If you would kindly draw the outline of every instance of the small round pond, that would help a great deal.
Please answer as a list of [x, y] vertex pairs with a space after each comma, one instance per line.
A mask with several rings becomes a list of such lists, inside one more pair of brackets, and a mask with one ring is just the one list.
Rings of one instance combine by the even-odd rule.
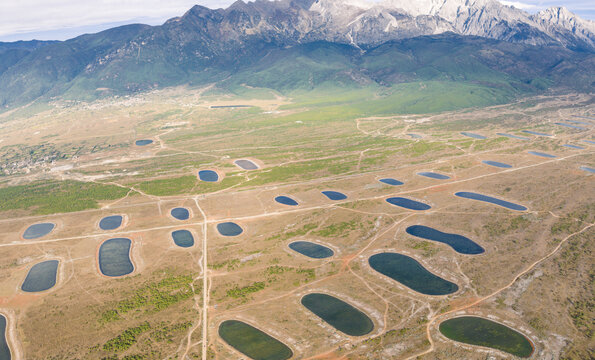
[[426, 295], [430, 295], [434, 296], [451, 294], [457, 291], [459, 287], [456, 284], [446, 280], [430, 272], [416, 260], [408, 256], [396, 253], [380, 253], [369, 257], [369, 264], [373, 269], [415, 291]]
[[256, 170], [260, 168], [253, 162], [249, 160], [243, 159], [239, 160], [234, 161], [235, 164], [242, 169], [247, 170]]
[[490, 320], [473, 316], [462, 316], [443, 321], [439, 326], [439, 331], [446, 337], [452, 340], [468, 344], [492, 348], [506, 352], [519, 357], [526, 358], [531, 356], [534, 350], [532, 343], [522, 334], [508, 327]]
[[481, 246], [464, 236], [457, 234], [442, 232], [433, 228], [421, 225], [414, 225], [409, 227], [405, 230], [410, 235], [424, 239], [444, 243], [450, 246], [457, 252], [462, 254], [473, 255], [484, 253], [485, 251]]
[[171, 213], [171, 216], [178, 220], [184, 221], [189, 219], [190, 213], [188, 209], [180, 207], [179, 207], [171, 210], [170, 215]]
[[153, 143], [153, 140], [147, 139], [141, 139], [143, 140], [138, 140], [134, 143], [138, 146], [145, 146]]
[[490, 166], [501, 168], [512, 168], [512, 166], [508, 164], [500, 162], [488, 160], [485, 160], [481, 162], [483, 163]]
[[443, 180], [450, 179], [450, 177], [449, 176], [433, 172], [419, 172], [418, 175], [434, 179]]
[[194, 238], [191, 232], [187, 230], [175, 230], [177, 231], [173, 231], [171, 235], [173, 240], [176, 245], [180, 247], [187, 248], [192, 247], [194, 244]]
[[293, 353], [290, 348], [278, 340], [258, 329], [246, 323], [236, 320], [228, 320], [221, 323], [218, 330], [219, 336], [228, 344], [241, 353], [255, 360], [285, 360], [292, 357]]
[[100, 247], [98, 257], [99, 267], [102, 274], [111, 277], [117, 277], [126, 275], [132, 273], [134, 269], [134, 267], [130, 258], [130, 252], [132, 243], [130, 239], [124, 238], [113, 238], [105, 241]]
[[50, 233], [55, 227], [55, 223], [37, 223], [39, 224], [34, 224], [30, 226], [25, 230], [23, 234], [23, 238], [28, 240], [35, 239], [42, 237]]
[[276, 198], [275, 196], [275, 201], [281, 204], [291, 206], [297, 206], [298, 204], [299, 203], [295, 200], [287, 196], [277, 196]]
[[241, 235], [239, 234], [243, 233], [243, 229], [237, 224], [232, 222], [223, 222], [225, 223], [221, 223], [217, 224], [217, 229], [219, 233], [223, 236], [231, 237]]
[[329, 199], [335, 201], [343, 200], [347, 199], [347, 196], [344, 194], [340, 192], [334, 191], [322, 191], [322, 194], [326, 196]]
[[22, 290], [26, 292], [39, 292], [47, 290], [55, 286], [57, 277], [57, 273], [59, 262], [58, 260], [49, 260], [34, 265], [29, 271], [21, 287]]
[[421, 211], [428, 210], [432, 207], [424, 203], [406, 198], [400, 197], [392, 197], [385, 200], [390, 204], [412, 210]]
[[513, 210], [518, 211], [524, 211], [528, 209], [524, 206], [520, 205], [510, 202], [493, 197], [485, 195], [472, 192], [458, 192], [454, 195], [463, 198], [485, 202], [490, 203]]
[[289, 248], [301, 254], [311, 258], [318, 259], [322, 259], [331, 257], [334, 255], [334, 251], [328, 247], [317, 244], [312, 242], [306, 241], [296, 241], [289, 244]]
[[220, 179], [218, 173], [212, 170], [202, 170], [198, 172], [199, 179], [202, 181], [207, 182], [216, 182]]
[[301, 301], [302, 305], [333, 327], [346, 334], [352, 336], [362, 336], [371, 332], [374, 328], [373, 321], [365, 314], [351, 305], [339, 299], [332, 296], [320, 293], [312, 293], [302, 297]]
[[400, 181], [393, 178], [382, 178], [384, 179], [380, 179], [379, 181], [385, 184], [393, 186], [399, 186], [404, 184], [404, 183]]
[[99, 227], [103, 230], [114, 230], [120, 227], [124, 218], [120, 215], [114, 215], [112, 216], [108, 216], [101, 219], [99, 223]]

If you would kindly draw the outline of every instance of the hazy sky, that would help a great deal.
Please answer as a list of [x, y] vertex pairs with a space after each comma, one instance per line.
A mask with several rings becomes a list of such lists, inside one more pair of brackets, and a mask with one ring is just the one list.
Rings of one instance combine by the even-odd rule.
[[[132, 23], [143, 23], [153, 25], [161, 24], [169, 18], [181, 15], [196, 3], [212, 8], [225, 7], [231, 4], [234, 0], [0, 0], [0, 41], [9, 41], [39, 39], [44, 40], [52, 39], [57, 40], [63, 40], [77, 36], [84, 33], [92, 33], [116, 26]], [[565, 6], [574, 12], [587, 19], [595, 19], [595, 0], [536, 0], [508, 1], [500, 0], [504, 3], [511, 4], [530, 12], [535, 12], [551, 6]]]

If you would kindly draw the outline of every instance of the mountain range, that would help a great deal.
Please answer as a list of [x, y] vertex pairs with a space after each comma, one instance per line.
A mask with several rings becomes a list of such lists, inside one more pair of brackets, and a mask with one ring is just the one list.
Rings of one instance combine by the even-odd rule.
[[182, 16], [170, 19], [161, 26], [133, 24], [60, 42], [34, 42], [0, 43], [0, 106], [7, 108], [37, 100], [57, 97], [87, 99], [116, 94], [124, 94], [175, 85], [216, 83], [229, 88], [242, 85], [265, 87], [284, 92], [331, 83], [342, 86], [375, 86], [388, 87], [405, 82], [424, 81], [468, 82], [488, 87], [509, 89], [510, 95], [539, 91], [555, 86], [591, 91], [595, 83], [595, 22], [582, 19], [563, 8], [551, 8], [532, 15], [494, 0], [387, 0], [371, 3], [364, 0], [257, 0], [253, 2], [238, 1], [224, 10], [195, 6]]

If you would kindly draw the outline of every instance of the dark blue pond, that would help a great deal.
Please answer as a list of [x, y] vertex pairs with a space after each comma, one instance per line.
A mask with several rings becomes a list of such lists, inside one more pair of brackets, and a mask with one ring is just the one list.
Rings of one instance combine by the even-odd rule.
[[369, 257], [369, 263], [372, 268], [382, 274], [391, 278], [409, 288], [417, 292], [427, 295], [445, 295], [453, 293], [459, 289], [458, 285], [442, 278], [432, 273], [422, 266], [418, 261], [408, 256], [396, 253], [381, 253]]
[[512, 166], [511, 165], [495, 161], [485, 160], [481, 162], [483, 163], [491, 166], [502, 168], [512, 168]]
[[219, 180], [219, 176], [216, 171], [208, 170], [200, 170], [198, 174], [200, 180], [207, 182], [216, 182]]
[[275, 199], [276, 202], [286, 205], [293, 206], [297, 206], [298, 204], [298, 202], [291, 198], [287, 196], [277, 196]]
[[[595, 120], [595, 118], [587, 116], [584, 116], [572, 115], [573, 117], [578, 118], [586, 119], [591, 120]], [[585, 124], [587, 124], [586, 122]]]
[[419, 172], [418, 175], [434, 179], [443, 180], [450, 179], [450, 177], [449, 176], [433, 172]]
[[339, 299], [329, 295], [320, 293], [312, 293], [304, 296], [301, 300], [302, 305], [333, 327], [346, 334], [352, 336], [362, 336], [371, 332], [374, 327], [372, 320], [365, 314], [351, 305]]
[[194, 239], [191, 232], [187, 230], [178, 230], [172, 232], [172, 237], [174, 241], [174, 242], [177, 246], [185, 248], [192, 247], [194, 244]]
[[259, 168], [258, 166], [251, 161], [249, 160], [241, 159], [243, 160], [236, 160], [234, 163], [241, 168], [245, 170], [255, 170]]
[[171, 210], [171, 214], [175, 219], [183, 221], [189, 219], [190, 214], [188, 209], [179, 207]]
[[59, 262], [58, 260], [49, 260], [34, 265], [29, 271], [21, 287], [22, 290], [26, 292], [39, 292], [47, 290], [56, 285], [57, 273]]
[[48, 234], [55, 228], [55, 224], [51, 223], [38, 223], [28, 227], [23, 234], [23, 238], [28, 240], [32, 239], [36, 239], [44, 236]]
[[323, 191], [322, 194], [324, 194], [328, 199], [336, 201], [340, 200], [344, 200], [348, 198], [347, 197], [345, 194], [339, 192], [333, 191]]
[[403, 185], [404, 183], [400, 181], [393, 178], [386, 178], [378, 180], [381, 182], [392, 186], [396, 186]]
[[113, 230], [118, 228], [121, 226], [123, 218], [119, 215], [115, 215], [111, 216], [105, 217], [100, 221], [99, 226], [102, 230]]
[[487, 139], [487, 137], [482, 135], [477, 134], [469, 132], [461, 132], [462, 135], [472, 138], [479, 139]]
[[2, 315], [0, 313], [0, 360], [11, 360], [11, 353], [6, 338], [7, 322], [6, 318]]
[[240, 226], [235, 223], [231, 222], [227, 222], [223, 223], [217, 224], [217, 229], [218, 231], [221, 235], [231, 237], [240, 235], [243, 231], [243, 230]]
[[591, 144], [595, 144], [595, 141], [591, 140], [583, 140], [583, 142]]
[[431, 208], [432, 207], [424, 203], [409, 199], [401, 197], [394, 197], [386, 199], [387, 202], [393, 205], [405, 208], [411, 210], [415, 210], [420, 211], [427, 210]]
[[527, 133], [534, 135], [540, 136], [551, 137], [552, 137], [552, 135], [544, 133], [528, 130], [522, 130], [522, 132]]
[[586, 148], [582, 147], [576, 145], [568, 144], [564, 144], [563, 146], [568, 148], [577, 149], [584, 149]]
[[143, 140], [138, 140], [134, 143], [138, 146], [145, 146], [153, 143], [153, 140], [145, 139]]
[[408, 133], [407, 135], [414, 139], [421, 139], [422, 137], [421, 135], [412, 133]]
[[424, 239], [444, 243], [450, 246], [457, 252], [462, 254], [473, 255], [484, 253], [485, 251], [481, 246], [463, 235], [442, 232], [433, 228], [421, 225], [414, 225], [407, 228], [406, 232], [411, 235]]
[[556, 158], [557, 156], [541, 152], [533, 151], [528, 151], [528, 153], [534, 155], [547, 158]]
[[472, 192], [458, 192], [454, 194], [459, 197], [491, 203], [497, 205], [513, 210], [520, 211], [524, 211], [528, 209], [524, 206], [520, 205], [503, 200], [499, 199], [489, 196]]
[[591, 173], [595, 173], [595, 168], [593, 168], [586, 166], [581, 166], [580, 169]]
[[585, 130], [585, 127], [574, 125], [558, 122], [557, 122], [554, 124], [570, 128], [576, 129]]
[[568, 122], [576, 124], [588, 125], [592, 125], [590, 123], [582, 121], [572, 120], [565, 120]]
[[297, 241], [289, 244], [289, 248], [303, 255], [316, 259], [321, 259], [330, 257], [334, 255], [334, 251], [328, 247], [317, 244], [312, 242], [304, 241]]
[[497, 135], [506, 137], [514, 139], [523, 140], [525, 141], [530, 140], [529, 138], [515, 135], [511, 134], [503, 133], [497, 133]]
[[101, 273], [105, 275], [105, 276], [114, 277], [124, 276], [133, 272], [134, 268], [130, 258], [131, 240], [126, 238], [114, 238], [106, 241], [100, 246], [98, 260]]

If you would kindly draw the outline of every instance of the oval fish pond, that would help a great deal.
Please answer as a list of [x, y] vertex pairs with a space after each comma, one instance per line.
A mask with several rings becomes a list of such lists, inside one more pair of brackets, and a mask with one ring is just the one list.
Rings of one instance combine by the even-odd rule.
[[559, 122], [554, 123], [557, 125], [580, 130], [586, 130], [586, 128], [582, 126], [575, 125]]
[[35, 239], [42, 237], [48, 234], [55, 228], [55, 224], [51, 223], [39, 223], [30, 226], [25, 230], [23, 234], [23, 238], [28, 240]]
[[380, 179], [379, 181], [385, 184], [393, 186], [399, 186], [404, 184], [404, 183], [400, 181], [393, 178], [382, 178], [384, 179]]
[[528, 209], [524, 206], [520, 205], [510, 202], [489, 196], [472, 192], [459, 192], [455, 193], [455, 197], [456, 196], [468, 199], [481, 201], [494, 204], [509, 209], [517, 211], [524, 211]]
[[192, 247], [194, 244], [194, 240], [193, 236], [191, 232], [187, 230], [175, 230], [177, 231], [173, 231], [171, 235], [173, 240], [176, 245], [180, 247], [187, 248]]
[[7, 327], [7, 322], [6, 318], [2, 315], [0, 313], [0, 360], [11, 360], [11, 353], [6, 339]]
[[218, 173], [212, 170], [202, 170], [198, 172], [198, 176], [201, 181], [208, 182], [216, 182], [220, 179]]
[[445, 337], [458, 342], [492, 348], [512, 354], [516, 356], [525, 358], [530, 357], [534, 350], [533, 346], [529, 340], [522, 334], [504, 325], [483, 318], [472, 316], [462, 316], [443, 321], [439, 326], [439, 330]]
[[369, 263], [372, 268], [382, 274], [389, 277], [411, 289], [422, 294], [435, 296], [440, 295], [447, 295], [458, 291], [458, 285], [431, 273], [416, 260], [408, 256], [396, 253], [380, 253], [369, 257]]
[[595, 168], [587, 167], [589, 166], [581, 166], [580, 169], [587, 172], [594, 173], [595, 173]]
[[421, 135], [413, 133], [408, 133], [407, 135], [414, 139], [421, 139], [422, 137]]
[[126, 238], [114, 238], [106, 241], [100, 246], [98, 260], [101, 273], [106, 276], [115, 277], [123, 276], [133, 272], [134, 268], [130, 258], [131, 240]]
[[522, 132], [534, 135], [548, 137], [552, 137], [552, 135], [544, 133], [528, 130], [522, 130]]
[[99, 227], [103, 230], [114, 230], [120, 227], [124, 218], [120, 215], [112, 215], [114, 216], [109, 216], [102, 218], [99, 224]]
[[487, 160], [485, 160], [481, 162], [483, 163], [490, 166], [501, 168], [512, 168], [512, 166], [508, 164], [495, 161]]
[[335, 201], [343, 200], [347, 199], [347, 196], [345, 194], [335, 191], [322, 191], [322, 194], [326, 196], [329, 199]]
[[497, 135], [506, 137], [514, 139], [526, 141], [530, 140], [529, 138], [516, 135], [504, 133], [497, 133]]
[[276, 198], [275, 196], [275, 201], [281, 204], [291, 206], [297, 206], [298, 204], [298, 202], [291, 198], [287, 196], [277, 196]]
[[433, 172], [419, 172], [418, 175], [434, 179], [443, 180], [450, 179], [450, 177], [449, 176]]
[[322, 259], [331, 257], [334, 255], [334, 251], [328, 247], [317, 244], [312, 242], [304, 241], [296, 241], [289, 244], [289, 248], [301, 254], [311, 258], [318, 259]]
[[591, 140], [583, 140], [583, 142], [591, 144], [595, 144], [595, 141]]
[[424, 203], [409, 199], [401, 197], [392, 197], [385, 200], [390, 204], [401, 207], [411, 210], [421, 211], [428, 210], [432, 207], [431, 206]]
[[528, 151], [528, 153], [534, 155], [547, 158], [556, 158], [557, 156], [541, 152], [533, 151]]
[[440, 242], [448, 245], [457, 252], [462, 254], [473, 255], [484, 253], [485, 251], [481, 246], [463, 235], [442, 232], [433, 228], [421, 225], [414, 225], [408, 227], [406, 230], [407, 233], [413, 236], [428, 240]]
[[235, 223], [231, 222], [226, 222], [218, 224], [217, 225], [217, 229], [219, 233], [223, 236], [231, 237], [240, 235], [243, 231], [243, 230], [240, 226]]
[[153, 140], [148, 139], [144, 139], [142, 140], [138, 140], [134, 143], [138, 146], [145, 146], [153, 143]]
[[487, 139], [487, 137], [482, 135], [477, 134], [469, 132], [461, 132], [462, 135], [472, 138], [477, 139], [484, 140], [482, 139]]
[[58, 260], [49, 260], [34, 265], [29, 271], [21, 287], [22, 290], [26, 292], [39, 292], [47, 290], [55, 286], [57, 277], [57, 273], [59, 262]]
[[285, 360], [290, 358], [294, 355], [290, 348], [278, 340], [272, 337], [260, 330], [250, 325], [240, 321], [234, 320], [228, 320], [221, 323], [218, 330], [219, 336], [228, 344], [243, 354], [255, 360]]
[[190, 215], [189, 210], [185, 208], [178, 207], [171, 210], [170, 214], [176, 219], [181, 221], [188, 220]]
[[571, 144], [565, 144], [562, 146], [569, 148], [583, 150], [581, 149], [586, 149], [583, 147]]
[[234, 163], [239, 167], [242, 169], [247, 170], [256, 170], [260, 168], [256, 165], [256, 164], [249, 160], [242, 159], [240, 160], [236, 160]]
[[318, 293], [313, 293], [304, 296], [301, 300], [302, 305], [326, 322], [338, 330], [350, 336], [362, 336], [371, 332], [374, 328], [374, 322], [365, 314], [351, 305], [341, 300], [329, 295]]

